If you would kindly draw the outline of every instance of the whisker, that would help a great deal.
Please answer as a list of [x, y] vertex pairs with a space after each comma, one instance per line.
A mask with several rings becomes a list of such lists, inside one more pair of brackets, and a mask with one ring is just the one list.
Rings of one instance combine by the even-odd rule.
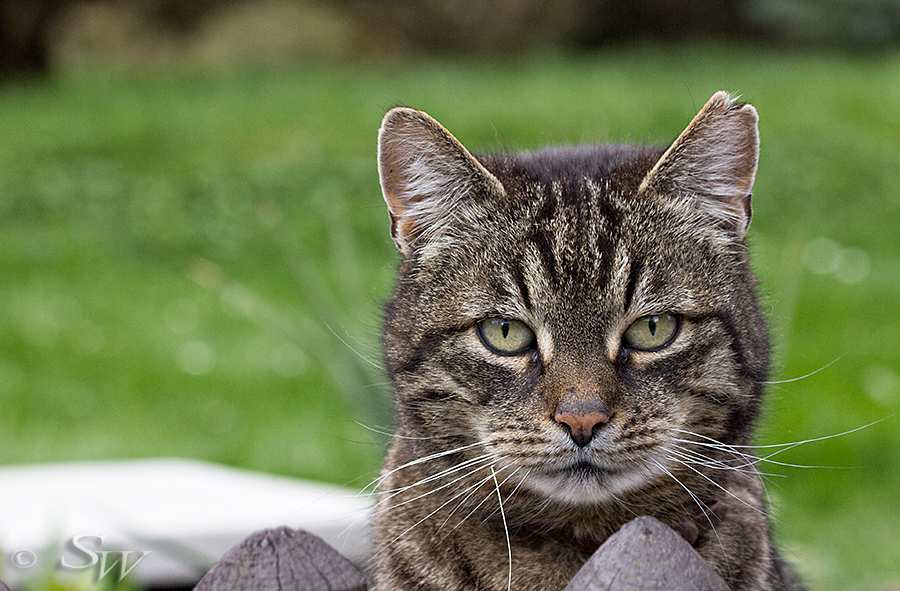
[[[470, 518], [480, 507], [490, 500], [491, 496], [492, 495], [488, 494], [468, 513], [464, 519], [453, 528], [454, 529], [460, 525], [466, 520]], [[484, 518], [483, 522], [490, 518], [494, 514], [492, 513]], [[500, 468], [503, 469], [503, 467]]]
[[466, 468], [472, 465], [493, 458], [491, 454], [487, 453], [466, 460], [462, 462], [452, 465], [440, 471], [430, 474], [415, 482], [392, 489], [379, 489], [378, 493], [385, 494], [392, 494], [397, 492], [401, 492], [432, 481]]
[[[524, 476], [520, 480], [511, 493], [506, 497], [506, 501], [508, 504], [519, 489], [533, 469], [533, 467], [529, 467]], [[521, 468], [516, 468], [516, 469], [510, 476], [510, 477], [518, 472]], [[504, 479], [504, 484], [506, 481]]]
[[665, 467], [655, 459], [651, 458], [651, 462], [659, 468], [680, 486], [685, 490], [698, 506], [709, 521], [711, 527], [714, 527], [711, 521], [708, 517], [709, 507], [704, 503], [685, 485]]
[[611, 494], [612, 498], [616, 502], [618, 506], [632, 514], [634, 517], [638, 517], [638, 515], [635, 511], [630, 508], [629, 504], [622, 500], [615, 494]]
[[[729, 462], [740, 462], [740, 464], [732, 467], [739, 468], [755, 465], [759, 460], [757, 456], [740, 450], [735, 447], [706, 436], [688, 431], [682, 431], [698, 437], [706, 439], [711, 442], [676, 438], [671, 439], [676, 444], [681, 443], [711, 449], [729, 454], [734, 458], [730, 460], [715, 460], [727, 465], [732, 466]], [[707, 456], [694, 451], [705, 458]], [[683, 446], [678, 446], [684, 449], [688, 449]]]
[[501, 515], [505, 533], [508, 550], [508, 558], [509, 566], [507, 591], [510, 591], [511, 587], [512, 571], [512, 558], [510, 538], [502, 499], [499, 486], [493, 466], [491, 466], [491, 473], [494, 483], [500, 508]]
[[523, 517], [529, 519], [535, 518], [546, 510], [551, 505], [553, 500], [552, 497], [547, 497], [543, 502], [534, 509]]
[[[792, 466], [791, 464], [784, 464], [768, 459], [774, 456], [804, 444], [835, 438], [851, 434], [879, 423], [887, 419], [883, 418], [867, 424], [841, 433], [803, 440], [787, 444], [782, 444], [758, 446], [761, 449], [783, 447], [761, 459], [764, 461], [769, 461], [776, 464]], [[800, 466], [803, 467], [828, 468], [838, 468], [831, 466]]]
[[843, 432], [793, 442], [763, 445], [735, 445], [725, 444], [711, 437], [681, 429], [676, 429], [676, 431], [696, 436], [721, 445], [734, 449], [740, 448], [743, 449], [756, 449], [787, 448], [795, 447], [799, 445], [831, 439], [851, 434], [875, 425], [887, 419], [883, 418]]
[[[477, 459], [477, 461], [471, 460], [469, 462], [455, 466], [438, 474], [430, 476], [413, 484], [398, 488], [393, 491], [386, 491], [393, 493], [376, 503], [375, 507], [382, 505], [399, 494], [415, 487], [443, 477], [449, 474], [469, 467], [470, 465], [484, 462], [491, 459], [489, 456], [484, 456]], [[485, 468], [490, 466], [493, 462], [488, 462], [485, 466], [481, 466], [470, 472], [464, 474], [429, 491], [386, 508], [385, 510], [395, 508], [423, 498], [450, 486]]]
[[454, 495], [431, 512], [396, 536], [371, 556], [370, 561], [374, 560], [376, 557], [402, 537], [433, 516], [457, 498], [469, 491], [473, 487], [478, 488], [491, 480], [489, 476], [477, 484], [462, 491]]
[[736, 500], [748, 507], [768, 518], [771, 518], [766, 512], [756, 507], [739, 498], [730, 491], [718, 483], [689, 464], [678, 459], [670, 456], [669, 459], [678, 463], [688, 468]]
[[[478, 458], [468, 461], [463, 464], [458, 464], [422, 480], [406, 486], [394, 490], [392, 494], [376, 503], [372, 507], [372, 515], [384, 513], [393, 509], [423, 498], [455, 484], [470, 475], [484, 469], [485, 465], [480, 467], [438, 487], [415, 497], [402, 502], [379, 509], [378, 507], [387, 503], [393, 498], [404, 491], [423, 484], [428, 481], [436, 479], [461, 470], [490, 458], [487, 454]], [[455, 507], [451, 513], [452, 514], [460, 507]], [[464, 498], [462, 502], [466, 502]]]
[[354, 348], [337, 333], [327, 322], [323, 321], [323, 323], [332, 333], [336, 338], [361, 359], [370, 365], [381, 371], [384, 371], [384, 368], [369, 359]]
[[375, 479], [362, 490], [364, 490], [377, 485], [391, 475], [401, 470], [436, 459], [457, 453], [480, 446], [486, 446], [488, 443], [479, 441], [474, 443], [447, 450], [442, 451], [415, 459], [391, 470]]
[[[501, 487], [505, 485], [522, 467], [518, 467], [514, 470], [499, 483]], [[518, 489], [521, 484], [521, 480], [515, 488], [511, 494], [507, 497], [505, 502], [508, 504], [512, 496]], [[486, 517], [487, 520], [497, 514], [497, 510], [496, 510]], [[509, 466], [502, 466], [498, 469], [503, 470], [509, 468]], [[491, 469], [493, 470], [493, 466]]]
[[[770, 459], [774, 456], [805, 443], [838, 436], [838, 435], [831, 436], [787, 444], [779, 444], [767, 446], [735, 446], [723, 443], [709, 438], [716, 443], [711, 443], [674, 438], [673, 441], [716, 449], [734, 454], [736, 456], [744, 458], [746, 466], [753, 465], [763, 462], [786, 467], [801, 468], [837, 468], [832, 466], [805, 465], [783, 462]], [[782, 448], [766, 456], [760, 457], [745, 453], [736, 448], [743, 448], [748, 449], [757, 448], [762, 449], [780, 447]], [[707, 437], [697, 434], [693, 434], [702, 437]]]
[[716, 469], [739, 471], [746, 474], [756, 474], [770, 476], [783, 476], [779, 474], [768, 474], [760, 473], [756, 464], [760, 461], [758, 457], [728, 448], [726, 445], [716, 446], [702, 443], [703, 447], [733, 455], [731, 459], [721, 459], [713, 458], [699, 451], [693, 450], [677, 443], [678, 442], [694, 444], [698, 443], [680, 439], [675, 439], [672, 446], [682, 454], [682, 459], [688, 459], [698, 465], [702, 465]]
[[[447, 517], [438, 529], [443, 529], [447, 524], [452, 516], [462, 507], [466, 505], [470, 498], [484, 485], [491, 481], [491, 477], [486, 477], [475, 485], [470, 486], [467, 490], [471, 492], [464, 496], [450, 512]], [[454, 525], [441, 539], [442, 542], [474, 514], [490, 497], [489, 492], [474, 508]]]
[[[452, 485], [486, 468], [490, 468], [493, 474], [493, 466], [508, 456], [500, 456], [487, 464], [463, 475], [450, 482], [446, 483], [440, 487], [411, 499], [384, 509], [386, 511], [419, 499]], [[442, 529], [459, 508], [465, 505], [468, 500], [480, 487], [489, 482], [490, 478], [486, 477], [485, 478], [464, 490], [450, 499], [450, 501], [468, 492], [450, 512], [447, 517], [438, 529]], [[448, 535], [472, 515], [490, 496], [476, 505], [473, 510], [448, 532]]]
[[674, 444], [668, 451], [674, 454], [684, 461], [696, 465], [698, 465], [717, 470], [728, 471], [734, 471], [749, 475], [754, 475], [778, 477], [782, 477], [785, 475], [770, 473], [763, 473], [758, 470], [753, 463], [744, 461], [741, 465], [733, 465], [704, 455], [687, 449], [680, 445]]
[[375, 433], [386, 436], [393, 439], [411, 440], [424, 441], [445, 439], [446, 438], [458, 437], [466, 435], [465, 433], [459, 433], [443, 434], [435, 436], [426, 436], [422, 437], [406, 436], [390, 432], [385, 428], [381, 429], [367, 425], [358, 421], [354, 421], [358, 426]]
[[814, 375], [828, 368], [844, 357], [844, 355], [841, 355], [833, 360], [829, 363], [805, 375], [798, 377], [784, 380], [772, 381], [766, 381], [760, 382], [763, 384], [772, 385], [789, 383], [799, 381], [805, 379]]
[[711, 512], [709, 507], [704, 503], [683, 483], [666, 468], [654, 458], [650, 460], [671, 478], [680, 486], [684, 489], [697, 505], [700, 509], [703, 515], [707, 520], [712, 530], [718, 541], [727, 565], [730, 571], [730, 565], [728, 560], [727, 553], [724, 548], [722, 541], [709, 515]]
[[744, 461], [744, 453], [739, 457], [728, 460], [722, 460], [710, 457], [702, 453], [679, 444], [679, 442], [683, 442], [686, 440], [675, 439], [672, 444], [674, 449], [678, 450], [686, 457], [694, 460], [710, 467], [716, 467], [731, 470], [738, 470], [744, 466], [738, 465], [734, 465], [728, 462], [739, 461]]

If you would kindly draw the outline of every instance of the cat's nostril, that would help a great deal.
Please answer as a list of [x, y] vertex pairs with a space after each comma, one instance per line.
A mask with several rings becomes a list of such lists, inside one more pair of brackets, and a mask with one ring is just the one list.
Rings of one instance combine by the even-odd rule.
[[557, 412], [553, 417], [554, 420], [562, 425], [567, 431], [574, 442], [580, 447], [584, 447], [590, 443], [596, 429], [601, 425], [607, 423], [610, 419], [609, 413], [604, 412], [595, 411], [582, 414], [578, 414], [570, 412]]

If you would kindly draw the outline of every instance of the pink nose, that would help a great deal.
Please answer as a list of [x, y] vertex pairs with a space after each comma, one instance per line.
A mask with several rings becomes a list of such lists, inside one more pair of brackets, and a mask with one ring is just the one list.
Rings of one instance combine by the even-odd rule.
[[553, 416], [554, 420], [564, 426], [572, 439], [579, 447], [585, 447], [591, 440], [594, 434], [594, 430], [600, 425], [608, 422], [610, 419], [608, 412], [597, 410], [579, 414], [572, 412], [558, 412]]

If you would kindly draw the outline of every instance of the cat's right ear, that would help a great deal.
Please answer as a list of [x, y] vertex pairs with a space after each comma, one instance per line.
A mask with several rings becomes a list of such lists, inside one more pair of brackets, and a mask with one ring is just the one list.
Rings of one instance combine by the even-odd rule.
[[501, 183], [476, 160], [459, 141], [434, 119], [425, 113], [411, 108], [397, 107], [386, 113], [379, 132], [378, 163], [382, 191], [390, 213], [392, 237], [397, 247], [405, 257], [412, 256], [420, 246], [440, 237], [462, 230], [459, 226], [477, 215], [479, 198], [493, 195], [502, 195], [504, 190]]

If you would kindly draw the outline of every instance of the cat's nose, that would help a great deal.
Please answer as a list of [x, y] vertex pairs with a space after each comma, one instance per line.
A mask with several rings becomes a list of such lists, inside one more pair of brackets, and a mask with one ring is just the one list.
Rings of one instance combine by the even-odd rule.
[[563, 400], [558, 406], [553, 416], [554, 420], [565, 428], [574, 442], [580, 447], [584, 447], [589, 444], [596, 430], [603, 424], [607, 423], [610, 419], [610, 414], [601, 401], [595, 399], [588, 401], [571, 401]]

